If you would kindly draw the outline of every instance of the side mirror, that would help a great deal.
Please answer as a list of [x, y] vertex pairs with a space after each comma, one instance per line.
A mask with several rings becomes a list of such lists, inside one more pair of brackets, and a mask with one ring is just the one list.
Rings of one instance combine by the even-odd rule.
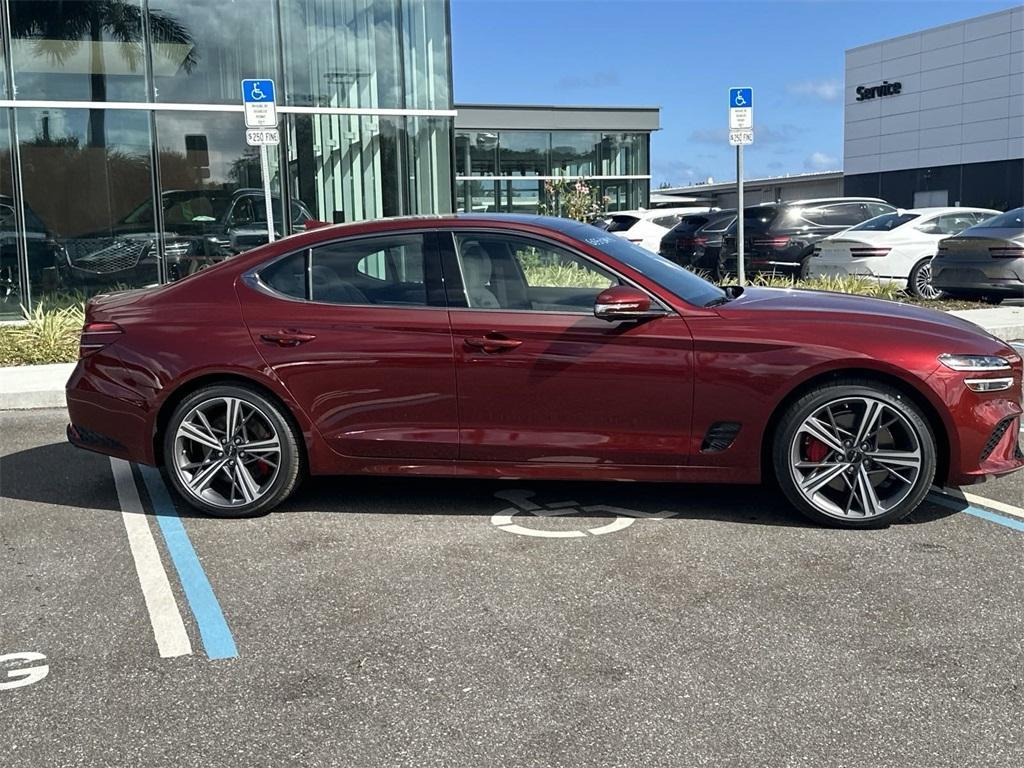
[[667, 313], [659, 308], [652, 308], [650, 297], [644, 292], [631, 286], [619, 285], [604, 290], [596, 298], [594, 308], [594, 317], [611, 322], [644, 320], [663, 316]]

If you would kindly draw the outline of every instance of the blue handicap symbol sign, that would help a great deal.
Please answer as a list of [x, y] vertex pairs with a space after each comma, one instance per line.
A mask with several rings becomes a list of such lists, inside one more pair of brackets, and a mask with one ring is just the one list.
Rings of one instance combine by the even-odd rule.
[[262, 102], [275, 102], [274, 84], [273, 80], [267, 79], [248, 79], [242, 81], [242, 87], [243, 101], [247, 103]]
[[740, 87], [738, 88], [730, 88], [729, 93], [729, 104], [730, 108], [747, 108], [752, 107], [752, 88], [748, 87]]

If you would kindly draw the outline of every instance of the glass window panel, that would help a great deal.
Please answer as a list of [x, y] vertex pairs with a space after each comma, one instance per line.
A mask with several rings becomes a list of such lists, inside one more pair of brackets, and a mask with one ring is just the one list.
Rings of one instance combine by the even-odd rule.
[[457, 131], [455, 137], [456, 174], [463, 176], [488, 176], [497, 174], [497, 162], [498, 136], [497, 132], [479, 131]]
[[543, 198], [543, 181], [526, 181], [504, 181], [499, 184], [500, 193], [496, 205], [496, 210], [501, 212], [531, 214], [539, 214]]
[[502, 182], [494, 181], [467, 181], [463, 186], [465, 196], [468, 201], [468, 207], [460, 207], [461, 211], [478, 213], [489, 213], [501, 210], [498, 206]]
[[[401, 75], [402, 61], [398, 12], [398, 4], [391, 0], [279, 0], [284, 47], [286, 87], [285, 97], [289, 105], [333, 107], [367, 107], [400, 108], [404, 99]], [[432, 13], [444, 13], [444, 4], [433, 3]]]
[[334, 243], [313, 249], [310, 271], [310, 279], [313, 301], [335, 304], [406, 306], [424, 306], [428, 304], [425, 279], [424, 244], [422, 235], [413, 234]]
[[449, 88], [448, 39], [448, 18], [446, 4], [435, 0], [402, 0], [403, 14], [402, 46], [405, 58], [404, 66], [406, 107], [424, 109], [451, 109], [451, 96]]
[[[11, 52], [16, 98], [95, 101], [146, 101], [142, 8], [140, 0], [10, 0]], [[93, 146], [101, 146], [100, 140], [89, 135], [87, 143]], [[90, 126], [89, 131], [96, 131], [100, 126]]]
[[[23, 109], [16, 110], [26, 218], [42, 243], [53, 237], [59, 250], [57, 284], [53, 286], [49, 270], [30, 268], [33, 302], [45, 301], [44, 294], [57, 288], [87, 293], [153, 284], [158, 280], [156, 237], [152, 220], [134, 217], [133, 213], [149, 204], [152, 191], [149, 115], [143, 111], [111, 110], [103, 115], [105, 143], [98, 145], [89, 142], [95, 110]], [[33, 252], [42, 245], [30, 247], [30, 261], [46, 262], [50, 255]]]
[[605, 134], [601, 140], [601, 166], [603, 175], [611, 176], [632, 175], [645, 175], [649, 173], [649, 166], [647, 158], [647, 134], [621, 133], [619, 134]]
[[1024, 159], [1013, 159], [1003, 161], [967, 164], [961, 166], [963, 182], [960, 204], [1002, 210], [1006, 210], [1021, 206], [1024, 195]]
[[551, 133], [551, 163], [554, 175], [593, 176], [597, 171], [597, 157], [600, 138], [599, 134], [588, 132], [562, 131], [556, 131]]
[[600, 292], [620, 282], [615, 277], [591, 262], [559, 248], [524, 237], [483, 233], [456, 234], [457, 253], [468, 307], [476, 309], [505, 309], [592, 314], [595, 299]]
[[149, 0], [150, 34], [152, 42], [152, 64], [157, 101], [175, 103], [240, 103], [240, 79], [257, 77], [274, 78], [278, 72], [276, 31], [274, 21], [274, 0], [235, 0], [216, 2], [208, 0]]
[[[20, 314], [19, 308], [22, 301], [20, 283], [20, 269], [18, 251], [18, 235], [12, 175], [9, 115], [11, 110], [3, 108], [0, 112], [0, 319], [17, 318]], [[44, 260], [38, 267], [54, 266], [52, 254], [48, 263]], [[37, 233], [33, 240], [45, 239], [45, 232]]]
[[499, 175], [508, 176], [526, 176], [549, 175], [549, 165], [550, 133], [537, 131], [510, 131], [499, 134]]
[[427, 214], [448, 213], [452, 211], [451, 144], [451, 118], [405, 118], [407, 127], [409, 171], [406, 175], [410, 183], [409, 207], [403, 212], [409, 214]]
[[[258, 148], [246, 145], [240, 114], [230, 113], [169, 111], [156, 113], [165, 253], [166, 278], [173, 281], [230, 256], [268, 242], [268, 233]], [[275, 147], [268, 147], [276, 235], [304, 230], [302, 221], [282, 222], [278, 152]], [[131, 220], [153, 226], [153, 208], [148, 202], [131, 213]]]

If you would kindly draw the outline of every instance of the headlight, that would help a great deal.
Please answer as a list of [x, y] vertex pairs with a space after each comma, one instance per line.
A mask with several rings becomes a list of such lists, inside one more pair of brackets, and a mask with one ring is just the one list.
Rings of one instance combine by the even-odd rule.
[[997, 356], [976, 355], [943, 354], [938, 357], [938, 361], [943, 365], [953, 370], [970, 372], [1001, 371], [1011, 370], [1010, 363], [1005, 358]]

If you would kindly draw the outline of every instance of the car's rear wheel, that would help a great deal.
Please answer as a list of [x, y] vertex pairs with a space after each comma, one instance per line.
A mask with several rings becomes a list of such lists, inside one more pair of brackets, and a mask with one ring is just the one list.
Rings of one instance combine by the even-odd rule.
[[840, 527], [875, 527], [887, 525], [908, 515], [921, 503], [933, 482], [936, 466], [935, 438], [921, 410], [897, 389], [880, 383], [851, 379], [822, 386], [801, 397], [787, 409], [774, 436], [773, 459], [776, 477], [785, 495], [802, 514], [816, 521]]
[[164, 436], [164, 469], [172, 486], [193, 507], [217, 517], [250, 517], [268, 512], [291, 494], [299, 478], [302, 457], [294, 430], [280, 407], [252, 388], [233, 385], [218, 385], [204, 388], [185, 398], [174, 411]]
[[910, 272], [908, 283], [908, 291], [915, 297], [927, 300], [935, 300], [944, 297], [944, 292], [932, 286], [932, 277], [931, 256], [918, 262]]

